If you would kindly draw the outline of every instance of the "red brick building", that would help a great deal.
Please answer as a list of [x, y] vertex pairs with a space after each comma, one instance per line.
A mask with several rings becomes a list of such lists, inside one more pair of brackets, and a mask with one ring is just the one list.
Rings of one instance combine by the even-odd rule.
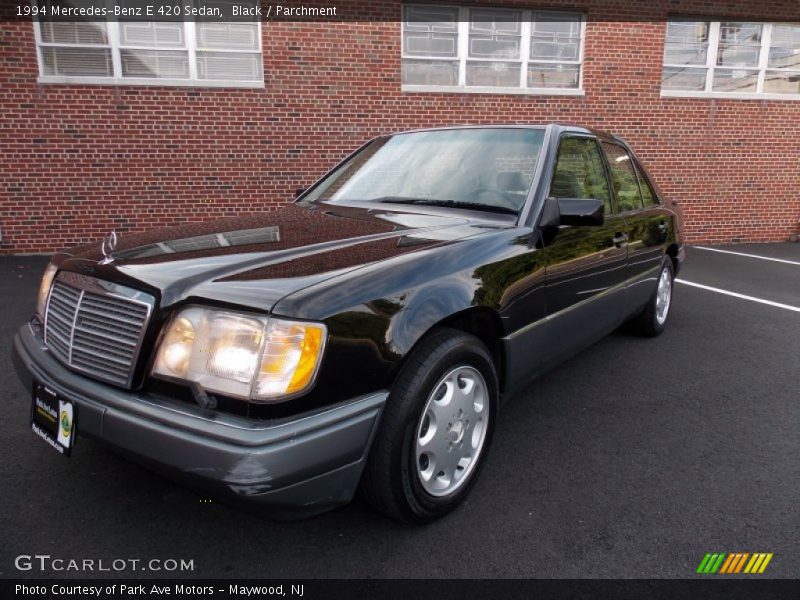
[[563, 121], [584, 124], [621, 134], [633, 145], [665, 193], [681, 201], [687, 218], [686, 238], [694, 242], [777, 241], [798, 232], [800, 217], [800, 4], [795, 0], [761, 3], [748, 0], [663, 1], [609, 0], [514, 0], [426, 4], [377, 0], [362, 9], [346, 0], [336, 3], [338, 16], [302, 21], [266, 20], [262, 23], [153, 23], [40, 24], [24, 20], [0, 22], [0, 224], [2, 253], [46, 252], [99, 238], [112, 229], [124, 232], [268, 209], [290, 200], [296, 188], [304, 187], [369, 137], [402, 129], [457, 124]]

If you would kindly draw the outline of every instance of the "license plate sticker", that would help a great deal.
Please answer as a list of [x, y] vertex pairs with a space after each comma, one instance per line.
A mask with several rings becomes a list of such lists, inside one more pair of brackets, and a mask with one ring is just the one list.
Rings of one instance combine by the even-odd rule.
[[34, 383], [33, 388], [31, 416], [31, 427], [34, 432], [59, 453], [65, 456], [69, 456], [74, 442], [76, 417], [74, 404], [42, 384]]

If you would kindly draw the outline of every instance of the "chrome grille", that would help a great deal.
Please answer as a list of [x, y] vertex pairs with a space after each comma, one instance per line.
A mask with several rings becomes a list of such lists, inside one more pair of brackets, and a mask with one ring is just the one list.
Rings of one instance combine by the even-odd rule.
[[154, 298], [150, 295], [134, 289], [91, 277], [69, 272], [59, 272], [50, 293], [45, 318], [45, 344], [55, 357], [72, 369], [86, 374], [97, 379], [126, 387], [130, 386], [144, 333], [154, 305]]

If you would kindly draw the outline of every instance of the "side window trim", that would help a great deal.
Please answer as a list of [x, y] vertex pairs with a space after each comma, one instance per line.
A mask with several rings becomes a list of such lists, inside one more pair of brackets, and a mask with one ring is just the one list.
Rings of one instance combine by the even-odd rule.
[[610, 201], [612, 209], [611, 214], [615, 215], [620, 214], [619, 207], [617, 201], [616, 192], [613, 183], [612, 175], [606, 154], [603, 150], [601, 140], [595, 137], [595, 143], [602, 162], [611, 200]]
[[[651, 180], [641, 164], [636, 157], [631, 154], [641, 192], [642, 180], [647, 185], [655, 202], [650, 206], [644, 206], [645, 209], [655, 206], [663, 205], [663, 202]], [[644, 196], [642, 193], [642, 198], [644, 202]]]

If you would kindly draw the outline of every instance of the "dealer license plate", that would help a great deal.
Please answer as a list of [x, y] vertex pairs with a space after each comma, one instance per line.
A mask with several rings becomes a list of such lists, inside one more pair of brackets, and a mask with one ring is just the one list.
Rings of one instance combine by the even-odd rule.
[[31, 417], [31, 429], [49, 445], [64, 456], [69, 456], [75, 437], [76, 413], [74, 404], [42, 384], [34, 382], [33, 387]]

